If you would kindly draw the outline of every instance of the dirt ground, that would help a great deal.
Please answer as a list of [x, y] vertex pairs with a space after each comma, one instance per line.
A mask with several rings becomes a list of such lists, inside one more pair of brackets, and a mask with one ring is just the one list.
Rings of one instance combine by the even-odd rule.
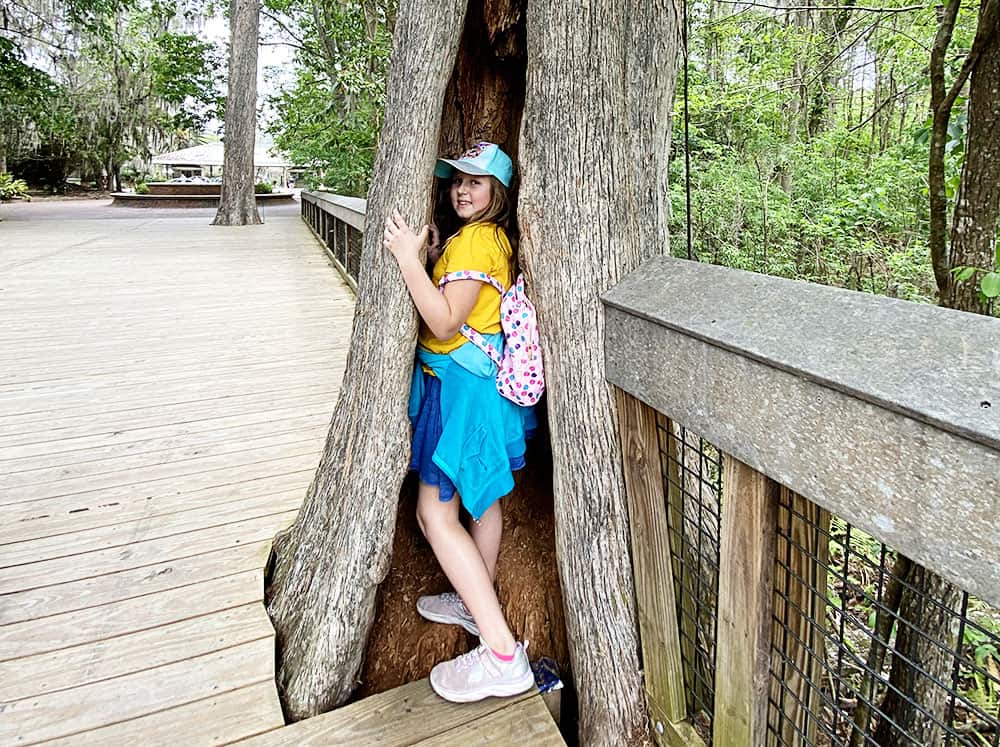
[[[526, 468], [516, 475], [516, 486], [512, 494], [503, 499], [504, 530], [498, 562], [497, 583], [499, 599], [516, 638], [529, 641], [528, 657], [534, 660], [544, 656], [557, 660], [560, 673], [568, 672], [569, 659], [556, 560], [551, 476], [552, 470], [547, 434], [543, 428], [529, 446]], [[391, 568], [379, 591], [374, 625], [370, 635], [358, 698], [381, 692], [427, 676], [434, 664], [470, 650], [479, 642], [460, 627], [428, 623], [414, 609], [418, 596], [451, 590], [415, 520], [416, 482], [410, 477], [404, 485], [397, 520]]]

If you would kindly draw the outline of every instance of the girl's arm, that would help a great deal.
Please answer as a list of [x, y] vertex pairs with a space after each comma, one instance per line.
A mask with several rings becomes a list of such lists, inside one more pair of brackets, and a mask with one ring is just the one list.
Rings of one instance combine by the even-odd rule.
[[482, 283], [474, 280], [464, 280], [447, 283], [443, 294], [433, 284], [419, 258], [419, 251], [427, 240], [429, 229], [425, 224], [418, 235], [413, 233], [397, 210], [386, 221], [383, 244], [395, 257], [404, 280], [419, 314], [437, 339], [444, 341], [454, 336], [465, 322], [476, 303]]

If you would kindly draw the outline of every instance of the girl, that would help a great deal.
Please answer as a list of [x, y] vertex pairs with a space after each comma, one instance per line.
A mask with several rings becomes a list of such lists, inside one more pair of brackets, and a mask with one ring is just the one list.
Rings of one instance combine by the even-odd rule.
[[[440, 279], [459, 270], [489, 274], [508, 289], [513, 281], [512, 250], [506, 231], [510, 213], [507, 192], [512, 176], [511, 159], [494, 143], [479, 143], [456, 160], [438, 159], [435, 176], [451, 179], [448, 202], [461, 228], [448, 239], [430, 278], [418, 256], [431, 230], [425, 225], [416, 235], [396, 210], [386, 221], [383, 245], [393, 254], [422, 320], [409, 409], [414, 431], [411, 467], [419, 473], [417, 521], [456, 592], [419, 598], [416, 610], [430, 621], [460, 625], [480, 638], [481, 644], [473, 651], [433, 667], [429, 682], [440, 696], [452, 702], [469, 702], [492, 696], [509, 696], [528, 690], [535, 683], [525, 651], [527, 644], [515, 641], [502, 613], [493, 585], [502, 529], [500, 498], [513, 488], [512, 469], [523, 467], [525, 431], [533, 425], [531, 409], [519, 407], [500, 396], [495, 387], [496, 368], [489, 357], [459, 331], [466, 323], [501, 349], [500, 294], [490, 283], [458, 278], [438, 289]], [[456, 494], [475, 521], [468, 532], [461, 522]]]

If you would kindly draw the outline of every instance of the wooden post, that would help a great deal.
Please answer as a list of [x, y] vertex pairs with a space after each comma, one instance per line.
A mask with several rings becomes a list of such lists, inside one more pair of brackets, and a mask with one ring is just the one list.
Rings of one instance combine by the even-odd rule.
[[664, 490], [660, 462], [655, 410], [616, 387], [625, 481], [629, 512], [631, 545], [647, 698], [654, 730], [662, 735], [667, 725], [684, 721], [687, 716], [682, 665], [678, 632]]
[[779, 641], [781, 650], [772, 653], [772, 669], [779, 674], [782, 682], [772, 681], [770, 685], [771, 700], [777, 704], [781, 715], [773, 725], [777, 738], [772, 735], [768, 743], [792, 746], [816, 744], [820, 709], [820, 690], [824, 656], [827, 576], [826, 569], [829, 559], [829, 541], [830, 513], [782, 486], [776, 546], [774, 640]]
[[766, 744], [775, 556], [777, 485], [765, 476], [727, 454], [723, 454], [723, 485], [718, 614], [717, 662], [713, 743], [716, 747], [757, 747]]

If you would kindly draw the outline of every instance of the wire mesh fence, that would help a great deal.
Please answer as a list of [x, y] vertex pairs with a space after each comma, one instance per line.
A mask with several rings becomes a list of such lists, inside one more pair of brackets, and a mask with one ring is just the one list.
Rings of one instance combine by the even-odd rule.
[[661, 416], [657, 421], [661, 468], [663, 473], [677, 615], [686, 690], [688, 714], [692, 723], [707, 743], [711, 743], [714, 709], [719, 558], [719, 534], [721, 511], [722, 479], [721, 455], [715, 447], [687, 429], [671, 423]]
[[1000, 613], [914, 565], [881, 542], [784, 489], [779, 500], [768, 724], [769, 742], [779, 745], [966, 745], [970, 747], [997, 747], [1000, 736]]

